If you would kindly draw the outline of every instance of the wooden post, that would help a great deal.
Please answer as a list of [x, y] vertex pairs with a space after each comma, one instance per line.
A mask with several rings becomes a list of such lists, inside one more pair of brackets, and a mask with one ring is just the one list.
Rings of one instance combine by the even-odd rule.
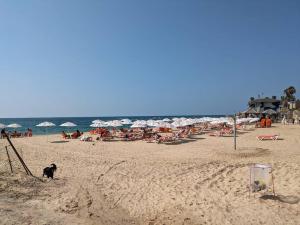
[[252, 166], [250, 166], [250, 170], [248, 171], [250, 171], [249, 178], [249, 199], [251, 194], [252, 189], [251, 185], [252, 175]]
[[33, 175], [26, 165], [24, 161], [23, 160], [14, 146], [11, 141], [7, 134], [5, 132], [5, 138], [6, 136], [7, 140], [11, 146], [13, 150], [17, 156], [19, 160], [23, 166], [27, 175], [29, 175], [33, 176]]
[[10, 167], [11, 173], [13, 173], [13, 171], [10, 157], [8, 151], [7, 146], [5, 146], [6, 151], [9, 163]]
[[234, 121], [234, 150], [236, 150], [236, 114], [234, 114], [234, 119], [233, 117]]
[[276, 196], [275, 191], [274, 177], [273, 173], [270, 175], [272, 175], [272, 179], [273, 191], [273, 195]]

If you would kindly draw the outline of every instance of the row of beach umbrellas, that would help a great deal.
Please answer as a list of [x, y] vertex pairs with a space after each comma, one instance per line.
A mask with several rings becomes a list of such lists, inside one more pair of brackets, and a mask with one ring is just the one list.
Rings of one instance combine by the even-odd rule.
[[0, 129], [7, 128], [18, 128], [23, 127], [21, 125], [17, 124], [16, 123], [12, 124], [6, 126], [6, 125], [0, 123]]
[[[131, 128], [138, 128], [153, 127], [172, 128], [183, 127], [187, 126], [201, 123], [220, 124], [227, 123], [225, 124], [233, 125], [234, 122], [232, 118], [228, 117], [214, 118], [210, 117], [196, 118], [186, 118], [182, 117], [180, 118], [176, 118], [170, 119], [166, 118], [162, 120], [137, 120], [133, 122], [132, 121], [128, 119], [108, 121], [96, 120], [92, 121], [91, 127], [120, 127], [124, 125], [130, 125]], [[241, 118], [236, 120], [237, 125], [238, 124], [249, 123], [254, 123], [260, 120], [258, 119], [260, 118]]]
[[[47, 132], [47, 128], [56, 126], [55, 124], [51, 122], [46, 121], [41, 123], [35, 126], [40, 127], [46, 128], [45, 129], [45, 133], [49, 133]], [[15, 123], [13, 124], [7, 125], [7, 126], [3, 124], [0, 124], [0, 127], [1, 129], [6, 128], [12, 128], [16, 129], [22, 127], [20, 124]], [[67, 122], [60, 125], [62, 127], [73, 127], [77, 126], [77, 125], [71, 122]], [[47, 142], [48, 140], [48, 135], [47, 137]]]
[[[214, 118], [210, 117], [196, 118], [188, 118], [182, 117], [180, 118], [175, 118], [171, 119], [167, 118], [160, 120], [137, 120], [133, 122], [129, 119], [116, 120], [108, 121], [103, 121], [98, 119], [93, 121], [90, 127], [98, 128], [111, 127], [121, 127], [125, 125], [130, 125], [131, 128], [159, 127], [166, 128], [174, 128], [187, 126], [202, 123], [208, 123], [216, 125], [219, 124], [226, 123], [233, 126], [233, 119], [229, 117]], [[254, 123], [260, 120], [258, 118], [241, 118], [236, 121], [237, 124], [250, 123]], [[6, 125], [0, 123], [0, 128], [14, 128], [16, 129], [22, 127], [20, 124], [14, 123], [6, 126]], [[42, 127], [47, 128], [57, 126], [51, 122], [46, 121], [35, 126]], [[71, 122], [66, 122], [60, 125], [62, 127], [76, 127], [77, 125]]]
[[[7, 128], [15, 128], [15, 129], [23, 127], [20, 124], [14, 123], [6, 126], [6, 125], [0, 123], [0, 129]], [[53, 123], [49, 122], [45, 121], [47, 122], [43, 122], [35, 126], [40, 127], [50, 127], [57, 126]], [[77, 125], [71, 122], [67, 122], [62, 124], [59, 126], [66, 127], [73, 127], [77, 126]]]

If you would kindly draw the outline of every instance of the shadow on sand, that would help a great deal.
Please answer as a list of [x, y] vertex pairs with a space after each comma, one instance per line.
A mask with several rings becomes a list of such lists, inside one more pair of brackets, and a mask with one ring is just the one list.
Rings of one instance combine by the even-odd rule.
[[299, 203], [300, 200], [299, 197], [295, 196], [291, 196], [275, 195], [276, 196], [272, 195], [264, 195], [260, 197], [260, 199], [265, 200], [272, 200], [282, 202], [282, 203], [295, 204]]
[[178, 145], [188, 143], [194, 142], [197, 140], [189, 139], [181, 139], [181, 140], [174, 142], [167, 143], [163, 143], [161, 144], [170, 145]]
[[53, 141], [50, 143], [68, 143], [70, 141], [61, 140], [63, 141]]
[[187, 139], [191, 140], [201, 140], [206, 138], [203, 137], [191, 137]]

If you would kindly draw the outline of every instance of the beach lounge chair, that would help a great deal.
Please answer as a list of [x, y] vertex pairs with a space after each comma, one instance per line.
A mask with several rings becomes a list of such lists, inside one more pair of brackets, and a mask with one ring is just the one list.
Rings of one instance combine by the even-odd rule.
[[64, 132], [62, 132], [62, 138], [65, 139], [70, 139], [72, 137]]
[[102, 139], [100, 140], [105, 141], [109, 141], [113, 140], [113, 136], [105, 136], [100, 138]]
[[72, 139], [76, 139], [82, 136], [84, 134], [78, 130], [72, 134], [71, 137]]
[[113, 136], [110, 131], [106, 130], [102, 132], [100, 136], [102, 141], [109, 141], [113, 139]]
[[216, 131], [214, 132], [208, 133], [209, 136], [221, 137], [224, 136], [224, 132], [222, 131]]
[[16, 132], [14, 132], [9, 136], [12, 138], [17, 138], [22, 137], [22, 133], [19, 133], [15, 131]]
[[89, 142], [93, 141], [92, 138], [93, 137], [86, 136], [82, 136], [80, 139], [80, 141]]
[[184, 129], [176, 133], [174, 133], [174, 135], [175, 137], [183, 139], [186, 138], [190, 138], [191, 134], [191, 130], [189, 129]]
[[225, 134], [229, 135], [234, 133], [234, 130], [231, 128], [223, 128], [221, 131]]
[[261, 136], [257, 136], [257, 139], [261, 141], [266, 140], [277, 140], [279, 136], [280, 135], [259, 135]]
[[170, 136], [163, 136], [157, 139], [157, 143], [159, 144], [161, 143], [165, 143], [169, 144], [171, 143], [175, 143], [180, 139], [178, 138], [174, 135]]
[[161, 136], [156, 133], [152, 134], [150, 136], [143, 139], [145, 141], [148, 143], [157, 143], [160, 137], [161, 139]]
[[203, 134], [204, 128], [200, 127], [195, 128], [197, 127], [191, 129], [191, 134], [194, 135], [198, 135]]
[[132, 134], [134, 135], [129, 135], [126, 139], [125, 137], [125, 141], [133, 141], [142, 140], [142, 137], [136, 134]]
[[157, 142], [157, 138], [153, 137], [149, 137], [151, 138], [147, 138], [143, 140], [146, 141], [148, 143], [156, 143]]

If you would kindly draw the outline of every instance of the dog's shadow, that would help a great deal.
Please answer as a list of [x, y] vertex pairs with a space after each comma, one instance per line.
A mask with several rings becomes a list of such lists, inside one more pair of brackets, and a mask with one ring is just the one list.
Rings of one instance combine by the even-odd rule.
[[62, 181], [65, 179], [56, 178], [56, 177], [52, 179], [51, 178], [43, 177], [33, 176], [35, 179], [43, 183], [47, 183], [53, 181]]
[[53, 182], [58, 182], [63, 181], [63, 180], [59, 178], [55, 178], [51, 179], [52, 178], [47, 178], [42, 180], [45, 180], [42, 182], [46, 183]]
[[50, 143], [68, 143], [70, 141], [61, 140], [63, 141], [53, 141]]

